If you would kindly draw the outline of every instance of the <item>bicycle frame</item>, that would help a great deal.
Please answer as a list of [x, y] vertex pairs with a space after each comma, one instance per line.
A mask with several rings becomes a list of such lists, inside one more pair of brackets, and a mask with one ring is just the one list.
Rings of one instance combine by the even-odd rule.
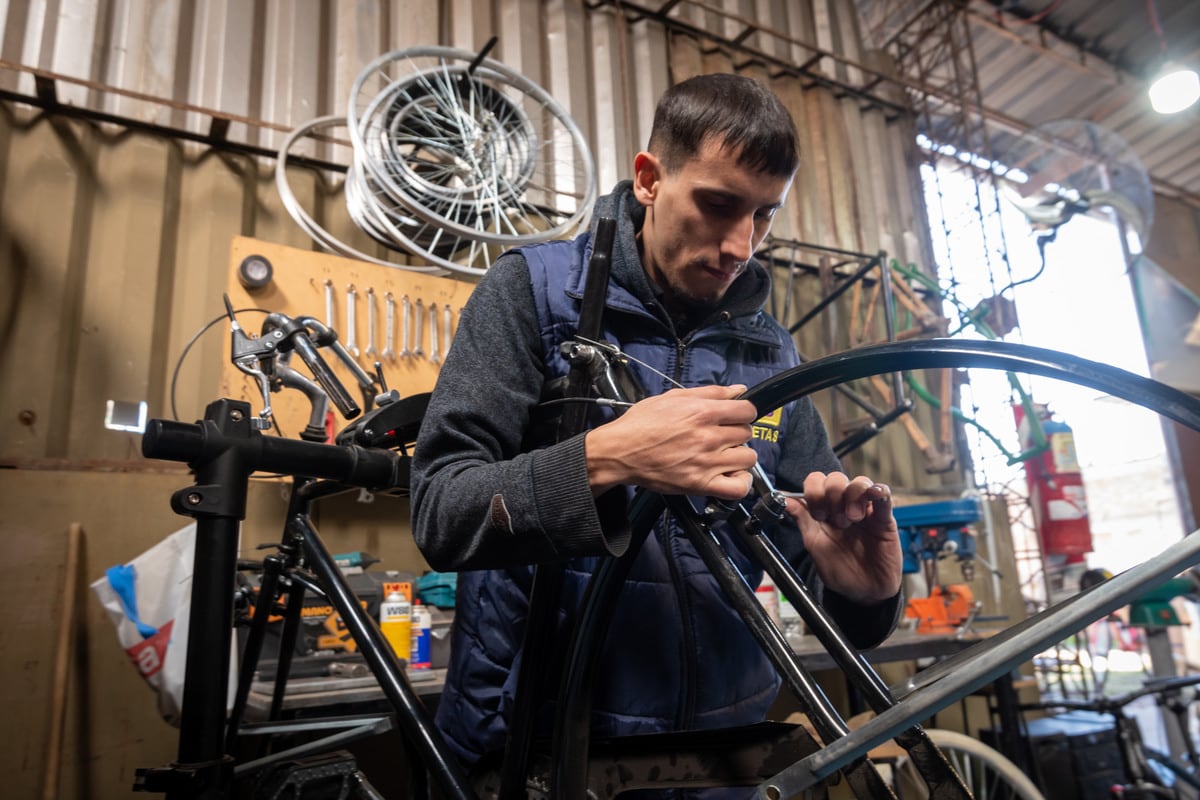
[[[142, 444], [145, 456], [188, 462], [196, 471], [197, 485], [174, 493], [172, 508], [199, 521], [179, 759], [173, 767], [143, 772], [144, 788], [178, 797], [221, 798], [232, 767], [222, 745], [238, 523], [244, 516], [246, 483], [255, 469], [302, 474], [375, 490], [407, 485], [407, 460], [396, 453], [353, 446], [324, 445], [266, 437], [248, 428], [249, 406], [224, 399], [209, 406], [205, 421], [194, 426], [153, 419]], [[802, 703], [813, 712], [826, 746], [796, 761], [758, 785], [756, 796], [768, 800], [796, 796], [841, 770], [860, 791], [872, 791], [877, 784], [863, 765], [868, 749], [898, 735], [908, 736], [918, 722], [1008, 672], [1040, 650], [1123, 605], [1150, 586], [1200, 562], [1200, 536], [1190, 535], [1158, 556], [921, 674], [890, 692], [842, 636], [811, 607], [798, 580], [777, 582], [878, 713], [874, 720], [850, 734], [809, 679], [736, 570], [719, 581]], [[1114, 368], [1043, 349], [1003, 343], [928, 340], [872, 346], [806, 363], [752, 388], [745, 395], [762, 413], [839, 382], [885, 373], [928, 368], [992, 368], [1027, 372], [1089, 386], [1143, 406], [1200, 431], [1200, 401], [1164, 385]], [[568, 745], [555, 754], [555, 774], [564, 780], [587, 781], [589, 673], [623, 575], [625, 557], [605, 563], [594, 578], [572, 636], [556, 723], [556, 741]], [[400, 718], [400, 725], [448, 798], [474, 797], [461, 767], [449, 755], [436, 729], [395, 665], [385, 658], [373, 665]], [[710, 520], [681, 498], [662, 498], [640, 489], [633, 501], [635, 544], [665, 507], [678, 516], [717, 575], [729, 558], [708, 548]], [[375, 624], [345, 597], [343, 615], [362, 648], [387, 650]], [[769, 571], [787, 575], [763, 548], [755, 548]], [[316, 535], [295, 518], [308, 544]], [[754, 768], [778, 763], [766, 755]]]

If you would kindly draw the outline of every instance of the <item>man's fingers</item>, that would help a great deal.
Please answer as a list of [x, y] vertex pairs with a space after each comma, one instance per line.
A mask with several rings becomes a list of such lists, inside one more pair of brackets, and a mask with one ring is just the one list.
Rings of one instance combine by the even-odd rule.
[[680, 389], [674, 389], [650, 399], [660, 401], [664, 408], [669, 408], [677, 420], [693, 414], [697, 415], [696, 422], [700, 424], [749, 424], [758, 418], [757, 408], [748, 400], [735, 400], [746, 390], [743, 385], [724, 386], [708, 385], [699, 387]]
[[727, 500], [739, 500], [745, 497], [750, 491], [752, 487], [752, 479], [748, 470], [730, 473], [726, 473], [716, 476], [709, 484], [705, 494]]
[[877, 483], [867, 476], [860, 475], [852, 479], [840, 472], [834, 472], [827, 475], [822, 473], [812, 473], [803, 481], [807, 508], [814, 519], [828, 523], [837, 528], [844, 528], [851, 524], [861, 522], [871, 515], [891, 514], [891, 489], [885, 484]]
[[741, 384], [727, 386], [712, 384], [696, 387], [673, 389], [664, 394], [688, 393], [698, 397], [717, 399], [730, 399], [737, 398], [746, 391], [746, 386]]

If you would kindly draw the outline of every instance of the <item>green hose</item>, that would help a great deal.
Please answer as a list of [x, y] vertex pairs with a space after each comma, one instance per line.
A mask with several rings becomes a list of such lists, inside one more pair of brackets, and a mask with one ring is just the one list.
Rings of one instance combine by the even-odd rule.
[[[994, 444], [1006, 458], [1009, 466], [1035, 457], [1046, 451], [1049, 445], [1041, 421], [1034, 411], [1032, 399], [1012, 372], [1006, 372], [1009, 384], [1019, 397], [1030, 427], [1032, 442], [1030, 447], [1016, 454], [1011, 453], [990, 430], [974, 419], [966, 415], [958, 408], [952, 406], [950, 410], [952, 416], [974, 427]], [[963, 323], [960, 327], [946, 335], [952, 336], [969, 327], [976, 328], [986, 339], [995, 340], [1000, 339], [982, 318], [986, 312], [979, 307], [968, 309], [950, 293], [943, 290], [933, 279], [921, 272], [915, 264], [901, 265], [896, 259], [892, 259], [890, 267], [909, 280], [919, 284], [955, 306]], [[941, 409], [940, 400], [932, 395], [911, 373], [905, 373], [906, 382], [920, 399], [937, 409]], [[908, 312], [910, 322], [912, 314]]]

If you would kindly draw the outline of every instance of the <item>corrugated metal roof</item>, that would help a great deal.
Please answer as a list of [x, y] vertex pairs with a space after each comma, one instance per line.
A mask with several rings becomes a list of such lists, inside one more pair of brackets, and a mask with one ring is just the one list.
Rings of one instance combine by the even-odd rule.
[[1200, 4], [1190, 0], [989, 0], [970, 3], [969, 16], [982, 104], [993, 120], [992, 146], [997, 157], [1004, 154], [1021, 128], [1039, 126], [1056, 120], [1081, 119], [1098, 125], [1124, 139], [1146, 169], [1157, 192], [1186, 198], [1200, 206], [1200, 103], [1176, 115], [1162, 116], [1150, 107], [1146, 90], [1150, 79], [1168, 56], [1200, 68]]
[[[1061, 120], [1082, 120], [1101, 127], [1127, 143], [1148, 173], [1156, 191], [1200, 206], [1200, 105], [1168, 117], [1152, 110], [1146, 93], [1151, 79], [1168, 57], [1200, 69], [1200, 3], [1192, 0], [857, 0], [869, 45], [885, 50], [897, 59], [902, 80], [908, 83], [909, 95], [921, 108], [922, 94], [947, 89], [960, 97], [950, 104], [941, 96], [932, 118], [921, 121], [931, 137], [979, 152], [978, 130], [963, 130], [962, 112], [987, 121], [988, 156], [1002, 159], [1019, 137], [1031, 129]], [[970, 35], [971, 59], [956, 51], [968, 39], [952, 20], [961, 22]]]

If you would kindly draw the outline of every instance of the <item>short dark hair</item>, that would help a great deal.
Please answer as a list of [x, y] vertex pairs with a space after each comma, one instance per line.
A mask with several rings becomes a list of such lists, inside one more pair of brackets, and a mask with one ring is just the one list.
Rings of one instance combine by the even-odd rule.
[[739, 164], [774, 176], [791, 177], [799, 163], [798, 138], [794, 122], [778, 97], [759, 81], [739, 75], [720, 73], [697, 76], [670, 87], [658, 102], [647, 149], [660, 159], [668, 171], [675, 171], [689, 158], [695, 156], [706, 140], [715, 139], [737, 155]]

